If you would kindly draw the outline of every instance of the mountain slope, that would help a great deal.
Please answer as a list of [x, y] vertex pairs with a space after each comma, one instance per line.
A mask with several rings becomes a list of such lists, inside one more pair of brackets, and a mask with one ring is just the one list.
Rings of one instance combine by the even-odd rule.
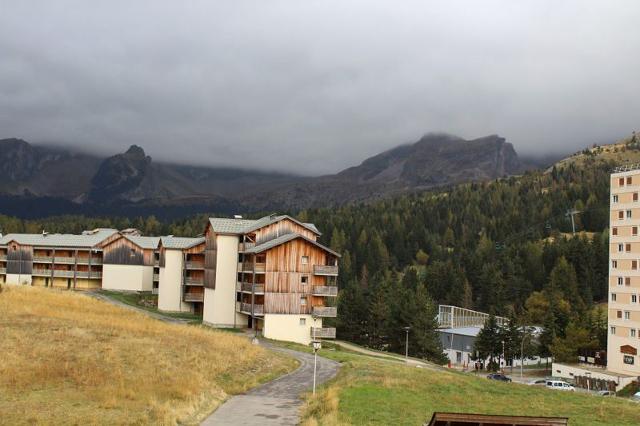
[[55, 200], [56, 212], [71, 210], [75, 212], [114, 214], [148, 214], [163, 210], [166, 215], [181, 211], [185, 214], [209, 211], [224, 213], [245, 211], [296, 209], [324, 205], [337, 205], [349, 202], [369, 200], [408, 190], [418, 190], [464, 182], [487, 180], [519, 173], [524, 169], [512, 145], [496, 135], [470, 140], [443, 134], [428, 134], [413, 144], [400, 146], [367, 159], [358, 166], [352, 167], [337, 174], [317, 177], [303, 177], [277, 173], [224, 168], [209, 168], [153, 162], [140, 146], [133, 145], [126, 152], [104, 159], [62, 150], [33, 146], [22, 140], [0, 140], [0, 169], [7, 178], [0, 185], [0, 212], [22, 215], [23, 205], [38, 206], [41, 211]]

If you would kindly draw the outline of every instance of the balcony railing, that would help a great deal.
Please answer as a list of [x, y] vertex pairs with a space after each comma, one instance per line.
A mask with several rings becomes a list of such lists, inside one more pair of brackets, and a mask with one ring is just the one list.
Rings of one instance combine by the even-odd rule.
[[152, 287], [152, 294], [154, 295], [158, 295], [159, 293], [159, 289], [158, 287], [154, 287], [153, 289]]
[[334, 286], [314, 286], [312, 290], [312, 294], [315, 296], [337, 296], [338, 294], [338, 287]]
[[335, 338], [336, 336], [336, 329], [334, 328], [322, 328], [312, 327], [310, 330], [311, 336], [313, 339], [324, 338]]
[[5, 261], [7, 260], [7, 256], [4, 254], [0, 254], [0, 261]]
[[[239, 264], [238, 262], [238, 272], [254, 272], [254, 264], [251, 262], [243, 262], [245, 263], [240, 262]], [[266, 269], [266, 264], [264, 263], [256, 263], [255, 266], [255, 272], [258, 273], [264, 273]]]
[[74, 271], [56, 270], [54, 270], [54, 272], [53, 276], [56, 277], [60, 277], [73, 278], [74, 276]]
[[250, 283], [245, 283], [237, 282], [236, 287], [236, 291], [241, 292], [251, 293], [253, 292], [257, 294], [264, 294], [264, 290], [265, 290], [264, 284], [256, 284], [254, 285]]
[[204, 263], [200, 262], [197, 262], [189, 261], [185, 263], [185, 268], [188, 269], [204, 269]]
[[251, 242], [246, 242], [244, 243], [239, 243], [238, 250], [241, 252], [248, 250], [254, 247], [255, 247], [255, 243]]
[[39, 276], [50, 277], [52, 272], [49, 268], [49, 270], [45, 269], [38, 269], [34, 268], [32, 271], [32, 275], [35, 276]]
[[313, 316], [320, 317], [336, 317], [337, 315], [337, 308], [335, 307], [313, 307], [313, 311], [312, 312]]
[[316, 275], [333, 276], [337, 276], [339, 271], [338, 266], [336, 265], [314, 265], [314, 274]]
[[53, 262], [53, 258], [50, 256], [34, 256], [33, 258], [33, 262], [36, 263], [51, 263]]
[[0, 268], [0, 274], [6, 274], [6, 268]]
[[184, 297], [183, 298], [185, 302], [203, 302], [204, 300], [204, 293], [184, 293]]
[[186, 284], [184, 285], [197, 286], [203, 286], [204, 284], [204, 279], [202, 278], [185, 278], [184, 283]]
[[102, 277], [102, 272], [91, 272], [89, 278], [92, 279], [101, 279]]
[[93, 265], [101, 265], [102, 263], [102, 259], [100, 258], [91, 258], [91, 262], [89, 262], [89, 258], [87, 257], [78, 257], [77, 259], [77, 263], [80, 264], [87, 265], [90, 263]]
[[55, 263], [66, 264], [71, 264], [75, 263], [75, 258], [73, 257], [55, 257], [54, 260]]
[[[251, 314], [252, 312], [252, 304], [248, 303], [244, 303], [238, 302], [236, 304], [236, 310], [242, 312], [242, 313]], [[263, 315], [264, 311], [264, 306], [262, 305], [254, 304], [253, 307], [253, 314], [256, 315]]]
[[153, 274], [153, 280], [154, 282], [158, 282], [159, 280], [159, 274]]

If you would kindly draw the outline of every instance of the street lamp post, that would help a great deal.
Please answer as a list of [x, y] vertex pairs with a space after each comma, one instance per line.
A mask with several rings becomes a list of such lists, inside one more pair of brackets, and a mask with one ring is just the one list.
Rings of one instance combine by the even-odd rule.
[[321, 347], [321, 342], [319, 341], [314, 341], [312, 342], [314, 354], [314, 360], [313, 381], [313, 393], [315, 396], [316, 390], [316, 382], [317, 362], [317, 352]]
[[408, 342], [409, 330], [412, 328], [408, 326], [403, 328], [404, 329], [406, 333], [405, 346], [405, 357], [408, 361]]
[[505, 355], [505, 342], [506, 341], [502, 340], [502, 356], [501, 369], [503, 374], [504, 372], [504, 365], [506, 364]]

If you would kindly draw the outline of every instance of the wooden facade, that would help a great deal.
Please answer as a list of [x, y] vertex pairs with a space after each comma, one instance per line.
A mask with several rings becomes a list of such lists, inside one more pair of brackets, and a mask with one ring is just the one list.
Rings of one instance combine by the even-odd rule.
[[204, 288], [215, 289], [216, 277], [217, 248], [216, 235], [209, 223], [206, 228], [205, 235], [204, 262]]
[[123, 265], [136, 265], [153, 266], [155, 259], [155, 249], [145, 248], [141, 247], [129, 239], [123, 236], [122, 236], [104, 246], [104, 264]]

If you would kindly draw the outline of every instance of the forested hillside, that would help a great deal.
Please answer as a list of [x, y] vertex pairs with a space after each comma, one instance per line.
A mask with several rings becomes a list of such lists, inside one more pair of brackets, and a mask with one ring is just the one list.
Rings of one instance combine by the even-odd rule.
[[[443, 190], [400, 196], [371, 203], [294, 212], [301, 220], [314, 222], [324, 233], [322, 241], [343, 254], [341, 261], [338, 329], [340, 337], [380, 348], [399, 350], [404, 347], [403, 327], [412, 325], [410, 349], [415, 355], [437, 357], [439, 352], [432, 332], [437, 303], [452, 304], [516, 318], [520, 321], [545, 325], [549, 333], [545, 339], [547, 351], [556, 339], [564, 339], [566, 330], [585, 332], [577, 346], [602, 347], [604, 322], [592, 314], [594, 304], [607, 300], [609, 175], [616, 163], [586, 153], [580, 162], [572, 162], [546, 172], [538, 171], [485, 183], [466, 184]], [[5, 232], [22, 231], [76, 232], [96, 226], [137, 227], [147, 234], [194, 235], [202, 231], [206, 215], [162, 224], [153, 217], [142, 219], [94, 219], [70, 217], [33, 222], [1, 217], [0, 225]], [[572, 236], [570, 218], [565, 215], [570, 208], [580, 211], [575, 218], [577, 234]]]

